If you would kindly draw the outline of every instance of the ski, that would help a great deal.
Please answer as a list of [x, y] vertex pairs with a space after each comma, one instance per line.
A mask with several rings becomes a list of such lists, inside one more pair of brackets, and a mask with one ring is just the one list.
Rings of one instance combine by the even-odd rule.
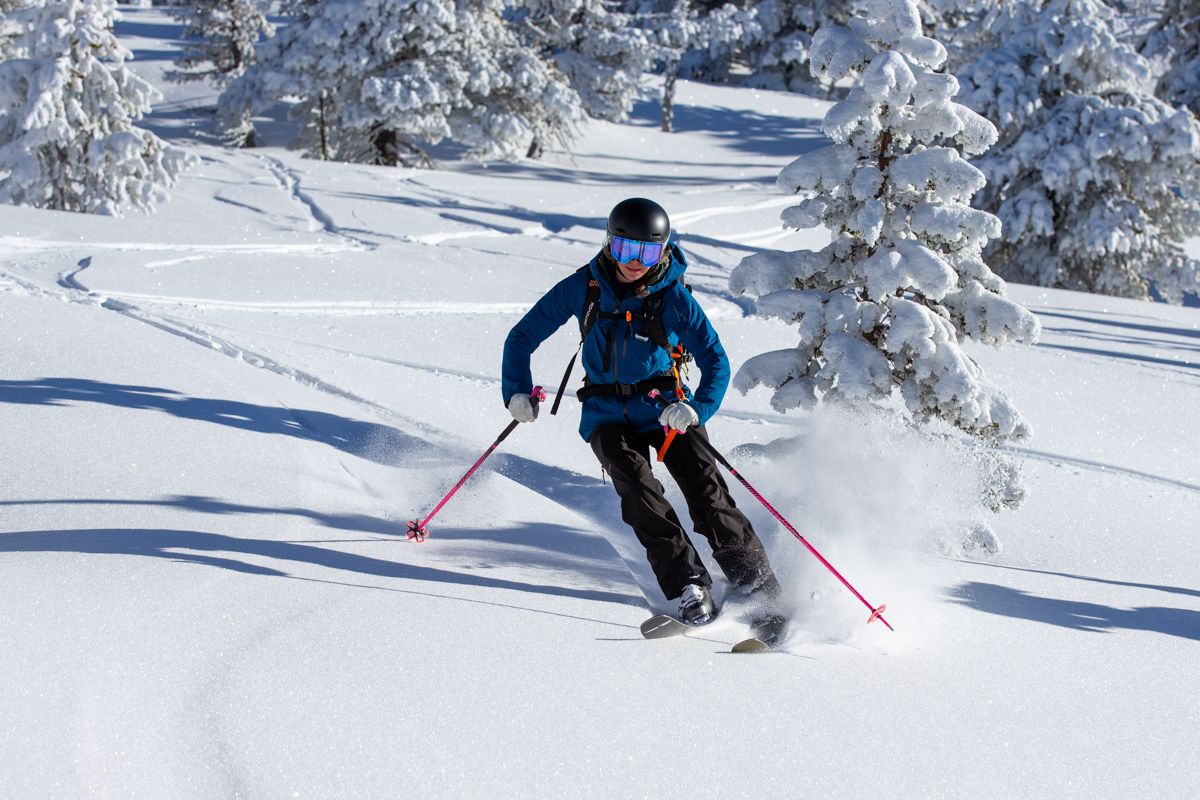
[[740, 641], [731, 648], [731, 653], [747, 653], [770, 652], [773, 647], [758, 639], [753, 637]]
[[750, 653], [769, 652], [776, 649], [782, 642], [788, 621], [786, 617], [775, 613], [770, 613], [751, 621], [751, 626], [754, 636], [741, 641], [732, 647], [731, 652], [736, 653]]
[[648, 639], [667, 638], [682, 635], [692, 627], [669, 615], [658, 615], [648, 619], [641, 624], [640, 629], [643, 636]]

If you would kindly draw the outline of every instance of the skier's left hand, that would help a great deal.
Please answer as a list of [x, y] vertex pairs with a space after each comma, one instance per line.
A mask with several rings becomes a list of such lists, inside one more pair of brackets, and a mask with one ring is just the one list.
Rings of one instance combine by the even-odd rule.
[[688, 404], [684, 402], [676, 402], [665, 408], [659, 418], [659, 423], [684, 433], [688, 427], [699, 425], [699, 417], [696, 411]]
[[532, 402], [531, 396], [519, 392], [511, 397], [507, 407], [513, 418], [518, 422], [523, 423], [530, 422], [536, 419], [538, 415], [538, 407], [537, 403]]

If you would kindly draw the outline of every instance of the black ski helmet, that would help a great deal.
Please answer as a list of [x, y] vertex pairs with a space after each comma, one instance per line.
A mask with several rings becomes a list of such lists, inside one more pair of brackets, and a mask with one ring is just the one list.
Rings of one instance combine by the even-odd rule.
[[607, 232], [609, 236], [618, 236], [639, 241], [665, 243], [669, 240], [671, 232], [669, 217], [663, 208], [653, 201], [643, 198], [631, 198], [620, 202], [611, 210], [607, 224]]

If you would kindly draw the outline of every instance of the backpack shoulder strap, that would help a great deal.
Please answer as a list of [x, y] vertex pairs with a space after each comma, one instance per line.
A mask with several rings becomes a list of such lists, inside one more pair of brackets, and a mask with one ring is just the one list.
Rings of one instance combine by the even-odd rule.
[[[589, 277], [585, 299], [580, 319], [581, 343], [587, 336], [599, 315], [600, 307], [600, 289], [599, 282], [594, 278]], [[586, 270], [590, 265], [585, 265], [580, 271]]]
[[[587, 336], [599, 315], [600, 305], [600, 287], [598, 282], [595, 278], [589, 277], [584, 303], [580, 317], [580, 324], [581, 340], [565, 371], [551, 408], [551, 415], [556, 415], [576, 360]], [[590, 263], [576, 270], [577, 273], [588, 271]]]

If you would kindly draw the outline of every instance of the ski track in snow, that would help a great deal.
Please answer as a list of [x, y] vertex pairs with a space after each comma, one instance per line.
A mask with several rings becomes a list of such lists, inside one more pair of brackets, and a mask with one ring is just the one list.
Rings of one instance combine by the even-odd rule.
[[[394, 414], [389, 409], [327, 383], [316, 376], [294, 369], [212, 333], [205, 326], [247, 332], [232, 326], [209, 322], [201, 326], [173, 317], [153, 314], [126, 301], [201, 309], [280, 313], [320, 316], [459, 314], [522, 314], [530, 308], [530, 303], [491, 303], [398, 301], [386, 304], [371, 301], [317, 302], [238, 302], [90, 290], [75, 277], [91, 263], [89, 258], [76, 270], [62, 275], [58, 281], [67, 293], [55, 293], [0, 270], [0, 279], [7, 278], [32, 293], [103, 307], [256, 367], [272, 371], [326, 392], [367, 406], [379, 413]], [[337, 348], [324, 344], [298, 340], [267, 332], [253, 331], [253, 335], [277, 338], [292, 343], [434, 374], [443, 374], [500, 385], [500, 377], [462, 371]], [[802, 419], [785, 415], [771, 416], [722, 408], [716, 415], [744, 421], [799, 427], [805, 424]], [[565, 396], [576, 398], [575, 391], [567, 389]]]
[[367, 301], [294, 301], [260, 302], [223, 301], [198, 298], [176, 297], [82, 289], [96, 295], [122, 300], [138, 301], [155, 305], [182, 306], [204, 310], [225, 310], [306, 315], [343, 316], [446, 314], [523, 314], [531, 308], [531, 303], [513, 302], [489, 303], [443, 301], [395, 301], [389, 302]]
[[[396, 237], [400, 240], [433, 246], [468, 239], [486, 237], [520, 237], [549, 238], [577, 241], [546, 227], [546, 219], [541, 220], [535, 225], [503, 225], [471, 217], [466, 209], [457, 208], [464, 200], [476, 205], [484, 201], [480, 198], [455, 192], [408, 177], [403, 182], [438, 198], [442, 208], [450, 207], [437, 215], [441, 218], [480, 227], [479, 231], [437, 231], [416, 236], [408, 235]], [[703, 220], [795, 205], [803, 197], [792, 195], [771, 198], [761, 202], [744, 206], [728, 205], [712, 206], [676, 214], [672, 220], [674, 230], [679, 235], [694, 236], [687, 228]], [[778, 226], [711, 237], [710, 243], [718, 244], [724, 241], [735, 246], [763, 247], [794, 234], [794, 230]], [[277, 167], [272, 170], [290, 192], [308, 206], [316, 219], [325, 221], [325, 230], [334, 235], [346, 235], [346, 229], [337, 227], [310, 197], [299, 191], [300, 177], [277, 161]], [[547, 215], [531, 208], [492, 202], [496, 215], [528, 220]]]
[[1147, 481], [1155, 484], [1172, 486], [1200, 493], [1200, 486], [1186, 482], [1092, 460], [1066, 456], [1009, 445], [997, 448], [1025, 458], [1046, 462], [1058, 467], [1068, 464], [1091, 470], [1108, 474], [1116, 474]]
[[[436, 428], [400, 415], [388, 408], [329, 383], [318, 377], [293, 368], [237, 345], [200, 328], [178, 321], [147, 313], [138, 307], [82, 289], [74, 288], [80, 284], [72, 277], [78, 270], [59, 281], [67, 291], [63, 292], [53, 291], [0, 270], [0, 278], [6, 278], [19, 286], [31, 295], [101, 307], [242, 362], [256, 368], [265, 369], [326, 393], [355, 403], [394, 420], [401, 420], [432, 435], [447, 435]], [[68, 282], [76, 284], [69, 287]]]
[[791, 195], [772, 198], [752, 205], [731, 205], [713, 206], [688, 212], [677, 213], [672, 219], [672, 227], [676, 228], [716, 216], [749, 212], [778, 207], [789, 206], [794, 204], [798, 201]]
[[279, 183], [281, 188], [306, 209], [316, 230], [322, 230], [330, 235], [344, 239], [365, 249], [375, 249], [376, 245], [360, 240], [345, 233], [332, 218], [315, 200], [312, 196], [303, 190], [301, 176], [277, 158], [256, 155], [266, 166]]
[[[355, 240], [343, 243], [245, 244], [196, 244], [161, 242], [100, 242], [90, 241], [83, 245], [77, 241], [55, 241], [0, 235], [0, 254], [11, 255], [79, 249], [84, 246], [89, 250], [132, 252], [192, 253], [203, 254], [294, 254], [315, 255], [372, 250], [374, 245]], [[160, 266], [177, 262], [171, 261], [146, 266]]]

